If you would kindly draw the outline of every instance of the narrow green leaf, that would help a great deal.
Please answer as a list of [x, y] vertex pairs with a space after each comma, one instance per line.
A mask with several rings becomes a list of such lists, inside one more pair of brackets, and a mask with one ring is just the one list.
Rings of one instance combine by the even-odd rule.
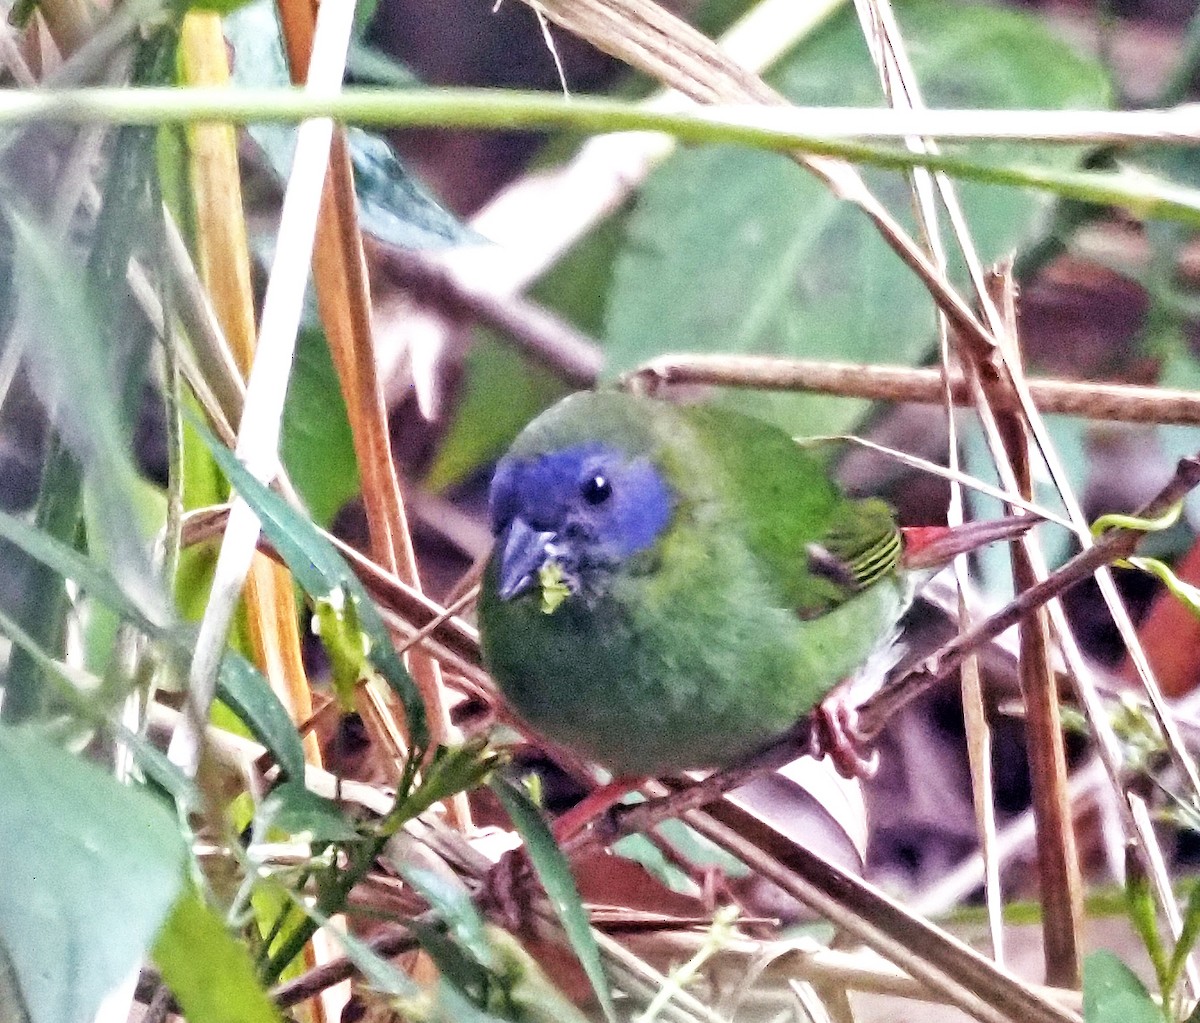
[[61, 750], [34, 729], [0, 726], [0, 836], [0, 938], [32, 1023], [83, 1023], [93, 1017], [101, 999], [131, 972], [144, 955], [183, 885], [186, 851], [175, 816], [143, 790], [123, 786], [96, 767]]
[[490, 785], [522, 839], [535, 870], [563, 927], [569, 941], [587, 975], [607, 1020], [615, 1023], [616, 1015], [596, 940], [568, 863], [537, 808], [521, 790], [498, 776], [493, 776]]
[[417, 891], [448, 926], [452, 935], [484, 969], [495, 970], [498, 966], [498, 961], [486, 938], [483, 919], [472, 902], [468, 892], [461, 884], [456, 885], [427, 869], [410, 865], [402, 865], [400, 869], [402, 877]]
[[1200, 885], [1194, 885], [1189, 893], [1181, 931], [1173, 950], [1168, 970], [1169, 991], [1173, 991], [1188, 956], [1196, 944], [1197, 937], [1200, 937]]
[[1084, 1023], [1165, 1023], [1165, 1016], [1148, 992], [1141, 980], [1114, 954], [1106, 950], [1100, 950], [1089, 955], [1084, 962], [1083, 985]]
[[176, 903], [154, 946], [153, 956], [162, 976], [190, 1023], [279, 1023], [282, 1017], [258, 982], [247, 949], [231, 935], [221, 919], [209, 908], [194, 890], [188, 890]]
[[489, 971], [474, 957], [450, 938], [441, 926], [414, 919], [409, 925], [422, 950], [432, 959], [443, 979], [459, 991], [473, 1004], [477, 1005], [487, 997], [490, 981]]
[[236, 651], [226, 650], [221, 663], [218, 681], [218, 695], [248, 729], [253, 737], [266, 747], [290, 779], [304, 780], [305, 759], [302, 741], [296, 726], [264, 675]]
[[522, 1023], [587, 1023], [588, 1018], [553, 983], [539, 964], [513, 935], [493, 924], [487, 924], [486, 929], [487, 938], [502, 962], [501, 982], [508, 1006], [510, 1017]]
[[[103, 566], [9, 514], [0, 510], [0, 535], [61, 578], [72, 580], [84, 591], [153, 638], [169, 643], [176, 651], [191, 652], [190, 638], [184, 630], [169, 627], [170, 617], [160, 608], [146, 605], [139, 597], [124, 590]], [[303, 747], [295, 725], [261, 673], [240, 655], [229, 650], [222, 661], [218, 685], [218, 695], [242, 721], [253, 736], [267, 748], [290, 777], [303, 779], [304, 765]]]
[[1167, 980], [1168, 960], [1158, 931], [1157, 908], [1149, 880], [1132, 854], [1126, 856], [1127, 874], [1125, 889], [1127, 910], [1132, 924], [1142, 941], [1153, 966], [1161, 989], [1165, 993], [1169, 987]]
[[459, 746], [438, 748], [431, 763], [426, 767], [420, 786], [398, 802], [389, 815], [382, 829], [392, 832], [433, 805], [479, 784], [495, 767], [499, 759], [497, 754], [488, 748], [486, 740], [481, 738], [472, 740]]
[[390, 144], [382, 137], [351, 127], [348, 137], [358, 203], [359, 219], [363, 230], [381, 241], [405, 248], [427, 248], [461, 244], [480, 244], [484, 240], [436, 202], [400, 162]]
[[421, 749], [429, 741], [424, 706], [415, 684], [397, 655], [387, 628], [361, 583], [334, 548], [305, 517], [260, 483], [245, 468], [232, 452], [219, 443], [204, 426], [194, 421], [194, 426], [206, 443], [233, 486], [259, 517], [263, 531], [285, 562], [300, 586], [315, 599], [327, 598], [339, 589], [345, 592], [345, 599], [353, 601], [361, 628], [370, 641], [369, 659], [402, 700], [413, 745]]
[[0, 509], [0, 537], [19, 548], [36, 561], [50, 569], [59, 577], [72, 580], [84, 591], [151, 635], [160, 635], [170, 620], [159, 604], [144, 600], [141, 593], [126, 590], [107, 569], [66, 544], [16, 517]]

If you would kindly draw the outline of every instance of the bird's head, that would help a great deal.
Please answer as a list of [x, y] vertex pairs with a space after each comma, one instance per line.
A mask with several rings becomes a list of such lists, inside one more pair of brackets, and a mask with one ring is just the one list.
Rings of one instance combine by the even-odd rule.
[[603, 442], [584, 442], [554, 450], [506, 455], [499, 463], [490, 490], [490, 518], [497, 545], [495, 555], [497, 595], [508, 601], [541, 587], [544, 611], [552, 611], [560, 600], [579, 593], [591, 598], [604, 592], [607, 580], [633, 557], [651, 549], [670, 521], [673, 505], [671, 490], [651, 459]]

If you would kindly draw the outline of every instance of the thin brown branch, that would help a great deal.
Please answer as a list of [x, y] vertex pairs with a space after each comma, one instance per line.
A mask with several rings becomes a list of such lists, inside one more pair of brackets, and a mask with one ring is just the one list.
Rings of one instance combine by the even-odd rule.
[[414, 300], [455, 319], [464, 318], [501, 331], [516, 343], [520, 350], [573, 386], [592, 387], [601, 373], [603, 355], [596, 343], [565, 320], [534, 302], [519, 296], [502, 296], [473, 285], [426, 253], [375, 244], [374, 249], [377, 264], [390, 279], [411, 294]]
[[[626, 376], [635, 385], [652, 389], [658, 385], [688, 384], [784, 391], [809, 391], [847, 397], [930, 404], [942, 403], [944, 395], [941, 373], [938, 369], [844, 363], [752, 356], [683, 354], [658, 357]], [[1200, 393], [1166, 388], [1045, 378], [1027, 380], [1035, 406], [1043, 413], [1072, 415], [1095, 420], [1186, 425], [1200, 425]], [[967, 380], [956, 372], [949, 380], [953, 402], [960, 407], [975, 404]], [[998, 409], [1016, 409], [1017, 401], [1001, 399]]]

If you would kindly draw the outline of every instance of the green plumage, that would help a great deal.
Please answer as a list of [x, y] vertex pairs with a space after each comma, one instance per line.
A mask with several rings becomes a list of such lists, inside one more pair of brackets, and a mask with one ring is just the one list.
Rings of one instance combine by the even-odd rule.
[[594, 594], [573, 594], [549, 613], [537, 587], [512, 599], [500, 599], [498, 553], [488, 566], [479, 603], [485, 661], [510, 702], [533, 727], [622, 774], [651, 774], [730, 763], [787, 729], [890, 638], [911, 597], [911, 586], [898, 570], [901, 539], [891, 512], [881, 501], [850, 501], [832, 483], [821, 460], [775, 427], [714, 407], [679, 407], [617, 393], [588, 393], [571, 396], [534, 421], [515, 442], [508, 458], [522, 460], [592, 445], [619, 452], [629, 463], [648, 458], [671, 492], [670, 519], [653, 544], [617, 564]]

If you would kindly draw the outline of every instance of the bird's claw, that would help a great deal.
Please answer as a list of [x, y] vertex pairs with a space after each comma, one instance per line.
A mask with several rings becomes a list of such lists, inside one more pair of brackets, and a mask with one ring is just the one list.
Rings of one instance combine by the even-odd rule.
[[838, 773], [849, 780], [874, 778], [880, 764], [878, 750], [871, 750], [868, 755], [863, 752], [867, 740], [858, 729], [858, 711], [840, 694], [823, 700], [812, 712], [808, 754], [817, 759], [828, 756]]

